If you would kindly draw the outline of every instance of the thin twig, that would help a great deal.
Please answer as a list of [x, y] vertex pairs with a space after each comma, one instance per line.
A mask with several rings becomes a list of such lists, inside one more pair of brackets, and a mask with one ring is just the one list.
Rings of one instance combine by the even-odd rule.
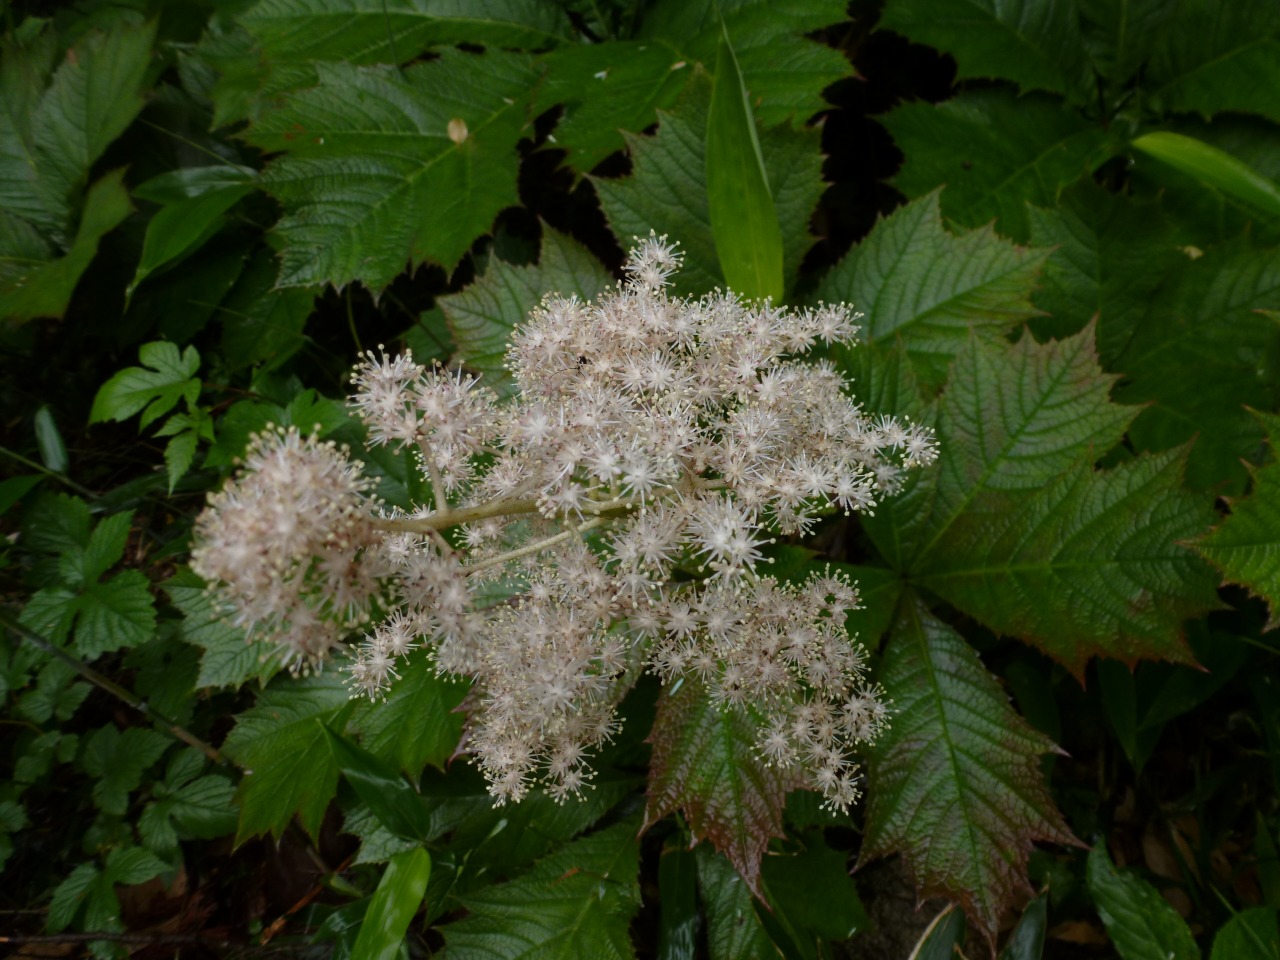
[[0, 936], [0, 944], [12, 945], [67, 944], [106, 941], [128, 945], [147, 946], [151, 945], [202, 946], [225, 949], [237, 946], [233, 941], [212, 940], [202, 935], [146, 934], [105, 931], [87, 932], [70, 932], [55, 934]]
[[7, 448], [0, 446], [0, 454], [5, 455], [62, 483], [82, 496], [91, 499], [97, 499], [99, 495], [62, 474]]
[[228, 765], [227, 759], [215, 748], [156, 710], [134, 693], [85, 664], [41, 635], [20, 622], [6, 610], [0, 608], [0, 624], [15, 632], [47, 653], [63, 661], [91, 683], [125, 703], [164, 729], [177, 739], [199, 750], [212, 761], [221, 765]]

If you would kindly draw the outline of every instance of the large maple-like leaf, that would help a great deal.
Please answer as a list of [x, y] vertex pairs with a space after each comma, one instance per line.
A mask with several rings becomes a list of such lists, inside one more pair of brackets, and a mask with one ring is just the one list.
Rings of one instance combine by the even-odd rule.
[[1166, 20], [1152, 50], [1147, 82], [1155, 99], [1168, 111], [1197, 112], [1205, 116], [1226, 111], [1252, 112], [1280, 121], [1280, 102], [1274, 92], [1280, 85], [1280, 19], [1272, 0], [1238, 0], [1225, 4], [1212, 0], [1181, 0]]
[[1131, 439], [1139, 450], [1161, 451], [1195, 438], [1189, 462], [1189, 481], [1202, 489], [1230, 477], [1233, 491], [1242, 490], [1247, 479], [1240, 458], [1256, 459], [1262, 452], [1262, 429], [1245, 408], [1274, 409], [1280, 402], [1280, 378], [1275, 377], [1274, 358], [1280, 350], [1280, 326], [1276, 314], [1265, 312], [1280, 300], [1280, 247], [1260, 248], [1243, 238], [1184, 263], [1157, 293], [1124, 350], [1110, 365], [1127, 376], [1116, 396], [1126, 402], [1150, 404], [1134, 424]]
[[913, 575], [917, 581], [998, 632], [1028, 640], [1080, 676], [1090, 655], [1108, 656], [1131, 663], [1145, 657], [1187, 662], [1193, 660], [1180, 632], [1183, 620], [1218, 606], [1213, 572], [1182, 543], [1202, 533], [1213, 517], [1208, 500], [1182, 488], [1185, 450], [1160, 455], [1146, 456], [1101, 473], [1085, 462], [1038, 490], [992, 494], [980, 510], [967, 510], [954, 520], [946, 537], [922, 554]]
[[1011, 709], [1007, 697], [965, 641], [917, 602], [905, 602], [881, 666], [880, 678], [895, 706], [894, 721], [869, 755], [869, 801], [861, 862], [895, 853], [902, 855], [923, 896], [941, 895], [959, 903], [993, 946], [1002, 914], [1031, 890], [1024, 872], [1033, 841], [1076, 842], [1053, 803], [1043, 779], [1039, 756], [1055, 748]]
[[486, 273], [461, 292], [440, 298], [439, 303], [458, 348], [458, 354], [469, 368], [484, 374], [487, 386], [504, 393], [514, 389], [514, 381], [504, 362], [511, 333], [548, 294], [555, 293], [565, 297], [574, 296], [589, 302], [614, 284], [613, 278], [590, 252], [570, 238], [544, 225], [539, 261], [533, 265], [517, 266], [493, 257]]
[[495, 51], [480, 55], [446, 49], [437, 60], [399, 70], [321, 63], [318, 86], [294, 95], [285, 106], [262, 116], [247, 132], [249, 141], [265, 150], [283, 153], [264, 172], [263, 185], [284, 203], [285, 215], [275, 229], [284, 243], [278, 286], [344, 285], [358, 279], [376, 293], [407, 267], [433, 261], [451, 269], [502, 208], [518, 202], [516, 144], [528, 122], [528, 95], [535, 78], [528, 57]]
[[534, 868], [513, 880], [460, 897], [469, 915], [440, 928], [447, 944], [447, 956], [459, 960], [491, 960], [520, 958], [626, 960], [635, 956], [627, 929], [641, 902], [638, 879], [639, 857], [635, 820], [627, 820], [565, 846], [538, 862]]
[[[679, 293], [698, 295], [724, 284], [713, 236], [707, 199], [706, 156], [706, 132], [711, 90], [709, 78], [700, 72], [672, 113], [661, 113], [661, 126], [653, 137], [628, 137], [634, 165], [634, 175], [621, 180], [592, 179], [613, 232], [624, 246], [635, 236], [647, 236], [651, 229], [679, 241], [685, 257], [684, 267], [674, 280]], [[796, 131], [784, 125], [760, 134], [760, 145], [782, 235], [785, 279], [789, 286], [794, 280], [806, 251], [814, 241], [808, 225], [823, 189], [818, 130]]]
[[1008, 78], [1025, 90], [1036, 89], [1073, 94], [1076, 100], [1088, 96], [1088, 81], [1085, 52], [1077, 3], [1063, 0], [916, 0], [891, 0], [886, 4], [879, 26], [903, 34], [913, 40], [939, 48], [953, 55], [958, 65], [957, 79], [976, 77]]
[[771, 839], [783, 836], [782, 815], [787, 792], [799, 785], [795, 776], [765, 765], [759, 758], [755, 747], [758, 725], [743, 709], [719, 709], [699, 684], [687, 679], [679, 689], [662, 695], [649, 740], [653, 746], [645, 821], [646, 827], [678, 809], [684, 815], [694, 842], [708, 838], [734, 865], [753, 892], [763, 899], [760, 883], [760, 861]]
[[1107, 396], [1116, 378], [1103, 375], [1093, 351], [1093, 327], [1074, 337], [1041, 345], [1025, 334], [1016, 346], [971, 337], [954, 362], [941, 406], [938, 430], [943, 452], [937, 467], [922, 475], [902, 497], [892, 498], [865, 525], [884, 555], [902, 570], [909, 572], [932, 566], [935, 551], [949, 552], [953, 527], [960, 516], [1007, 508], [1007, 494], [1037, 490], [1083, 459], [1095, 459], [1120, 440], [1137, 410], [1112, 404]]
[[998, 337], [1038, 312], [1030, 298], [1048, 250], [1020, 248], [996, 236], [989, 226], [953, 235], [942, 226], [939, 191], [910, 202], [876, 224], [869, 236], [827, 274], [815, 295], [829, 302], [848, 302], [865, 313], [862, 321], [864, 338], [873, 345], [900, 338], [920, 374], [933, 381], [940, 381], [947, 365], [973, 331]]
[[995, 218], [1002, 234], [1024, 241], [1028, 234], [1026, 203], [1051, 207], [1061, 189], [1095, 169], [1113, 153], [1104, 130], [1054, 97], [1037, 94], [1017, 97], [1011, 88], [972, 89], [938, 105], [913, 102], [899, 106], [881, 119], [907, 158], [892, 183], [909, 197], [917, 197], [945, 184], [942, 206], [944, 215], [966, 226], [977, 226]]
[[[1197, 543], [1198, 551], [1221, 570], [1228, 581], [1242, 585], [1268, 602], [1270, 609], [1269, 630], [1280, 626], [1280, 462], [1275, 461], [1253, 472], [1253, 490], [1248, 498], [1231, 502], [1232, 514], [1218, 527]], [[1266, 429], [1273, 453], [1280, 448], [1280, 416], [1258, 413], [1258, 418]]]

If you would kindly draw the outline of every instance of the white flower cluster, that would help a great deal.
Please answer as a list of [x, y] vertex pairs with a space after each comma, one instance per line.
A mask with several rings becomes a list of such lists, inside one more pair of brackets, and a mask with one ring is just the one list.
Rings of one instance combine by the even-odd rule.
[[933, 434], [919, 426], [862, 413], [832, 365], [795, 360], [815, 345], [852, 341], [855, 318], [843, 304], [793, 312], [718, 292], [696, 300], [673, 298], [664, 289], [680, 258], [664, 238], [649, 238], [631, 251], [628, 282], [591, 303], [549, 296], [512, 338], [507, 362], [519, 393], [506, 403], [470, 376], [423, 368], [409, 356], [367, 355], [356, 369], [352, 405], [367, 425], [370, 444], [400, 444], [418, 455], [435, 501], [412, 512], [386, 511], [372, 500], [345, 452], [286, 431], [257, 437], [239, 478], [214, 498], [198, 523], [194, 565], [236, 609], [238, 618], [286, 645], [294, 661], [319, 660], [377, 601], [394, 612], [368, 632], [349, 668], [354, 692], [379, 698], [395, 677], [398, 659], [426, 646], [440, 671], [472, 679], [465, 749], [476, 757], [498, 801], [519, 799], [537, 781], [558, 797], [576, 795], [591, 777], [587, 756], [614, 731], [616, 705], [646, 668], [670, 684], [698, 682], [723, 709], [742, 711], [757, 724], [761, 759], [799, 770], [832, 804], [844, 807], [856, 797], [853, 749], [875, 737], [886, 721], [880, 691], [864, 683], [863, 650], [846, 635], [845, 614], [858, 605], [856, 588], [830, 572], [793, 586], [756, 572], [773, 534], [804, 534], [823, 513], [865, 511], [900, 486], [903, 471], [935, 458]]

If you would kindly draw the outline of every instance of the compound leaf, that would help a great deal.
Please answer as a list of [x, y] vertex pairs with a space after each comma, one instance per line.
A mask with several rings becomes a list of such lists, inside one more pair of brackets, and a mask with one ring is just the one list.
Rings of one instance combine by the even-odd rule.
[[162, 585], [173, 603], [183, 614], [181, 634], [183, 640], [203, 649], [196, 684], [197, 688], [216, 687], [240, 687], [254, 678], [264, 685], [279, 668], [279, 658], [270, 644], [263, 641], [252, 642], [246, 639], [243, 631], [227, 622], [222, 611], [218, 610], [205, 582], [188, 568], [181, 568], [176, 575]]
[[755, 745], [756, 725], [741, 709], [719, 709], [696, 682], [686, 681], [679, 689], [663, 694], [648, 742], [653, 744], [645, 822], [648, 827], [676, 809], [683, 813], [694, 841], [709, 839], [735, 866], [753, 893], [763, 898], [759, 864], [771, 838], [783, 836], [782, 817], [787, 792], [798, 785], [794, 777], [768, 766], [759, 759]]
[[200, 356], [194, 347], [188, 346], [181, 353], [174, 343], [158, 341], [143, 345], [138, 352], [142, 367], [128, 367], [115, 374], [98, 390], [90, 415], [90, 423], [108, 420], [122, 421], [142, 411], [141, 426], [145, 426], [171, 410], [183, 399], [190, 405], [196, 403], [202, 383], [195, 377], [200, 365]]
[[1039, 313], [1031, 302], [1032, 289], [1050, 251], [1018, 247], [996, 236], [989, 226], [954, 235], [943, 227], [937, 191], [906, 204], [876, 224], [869, 236], [828, 273], [820, 285], [816, 296], [829, 302], [847, 302], [863, 311], [863, 335], [872, 344], [901, 340], [919, 373], [936, 383], [972, 331], [994, 336], [1006, 333], [1018, 323]]
[[1017, 97], [1010, 88], [972, 89], [936, 106], [913, 101], [898, 107], [881, 119], [907, 159], [892, 183], [909, 197], [915, 198], [946, 184], [941, 212], [963, 226], [976, 227], [995, 218], [999, 231], [1016, 240], [1025, 241], [1028, 236], [1026, 205], [1053, 206], [1062, 188], [1095, 170], [1113, 151], [1104, 130], [1054, 97], [1038, 94]]
[[619, 960], [635, 957], [627, 928], [639, 905], [637, 823], [627, 820], [561, 847], [514, 880], [460, 897], [469, 914], [463, 919], [442, 927], [449, 955], [457, 960], [513, 960], [531, 957], [568, 960], [584, 957]]
[[922, 896], [941, 895], [959, 903], [993, 947], [1002, 913], [1031, 889], [1024, 873], [1033, 841], [1076, 842], [1054, 805], [1043, 779], [1039, 756], [1056, 748], [1013, 711], [1005, 694], [961, 636], [935, 618], [918, 602], [906, 604], [884, 655], [879, 678], [896, 707], [893, 723], [870, 752], [867, 822], [861, 862], [896, 853], [904, 858]]
[[[1244, 586], [1269, 604], [1271, 614], [1268, 630], [1280, 625], [1280, 462], [1275, 461], [1253, 472], [1253, 490], [1249, 497], [1232, 502], [1232, 513], [1220, 525], [1196, 544], [1196, 550], [1222, 571], [1227, 580]], [[1267, 431], [1273, 451], [1280, 449], [1280, 417], [1258, 413], [1258, 418]]]
[[275, 229], [284, 244], [278, 286], [344, 285], [358, 280], [377, 293], [405, 269], [431, 261], [452, 269], [478, 236], [487, 231], [500, 209], [518, 202], [516, 144], [529, 122], [527, 98], [535, 79], [528, 56], [491, 50], [482, 55], [445, 49], [438, 59], [401, 70], [334, 63], [317, 64], [319, 85], [290, 97], [286, 105], [263, 115], [247, 131], [251, 144], [281, 154], [263, 173], [263, 186], [284, 203], [285, 215]]

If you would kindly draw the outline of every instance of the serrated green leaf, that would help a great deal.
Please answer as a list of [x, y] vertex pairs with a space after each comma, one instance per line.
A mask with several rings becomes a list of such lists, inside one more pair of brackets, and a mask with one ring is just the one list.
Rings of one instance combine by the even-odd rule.
[[1013, 239], [1024, 242], [1028, 235], [1026, 205], [1052, 206], [1063, 188], [1094, 170], [1114, 152], [1103, 129], [1054, 97], [1036, 94], [1019, 97], [1007, 88], [973, 89], [937, 105], [914, 102], [903, 104], [881, 118], [907, 159], [892, 184], [913, 199], [944, 185], [942, 213], [963, 226], [976, 227], [995, 219], [1000, 232]]
[[1254, 113], [1280, 121], [1280, 105], [1271, 93], [1280, 86], [1280, 21], [1270, 0], [1242, 0], [1224, 5], [1210, 0], [1181, 0], [1153, 45], [1146, 81], [1156, 102], [1169, 112], [1196, 112], [1206, 117], [1225, 111]]
[[142, 254], [134, 275], [126, 290], [126, 297], [130, 298], [138, 285], [161, 269], [175, 264], [202, 247], [225, 222], [224, 214], [254, 189], [251, 185], [234, 184], [200, 193], [194, 197], [165, 205], [149, 221], [144, 241]]
[[637, 823], [626, 820], [561, 848], [512, 881], [460, 897], [469, 914], [463, 919], [440, 927], [450, 956], [458, 960], [511, 960], [534, 956], [551, 960], [576, 960], [585, 956], [602, 960], [630, 960], [634, 955], [627, 927], [639, 907]]
[[1275, 183], [1235, 157], [1198, 139], [1169, 131], [1158, 131], [1138, 137], [1132, 141], [1132, 146], [1209, 185], [1231, 195], [1270, 216], [1280, 216], [1280, 190]]
[[125, 647], [137, 646], [155, 634], [156, 612], [147, 577], [138, 570], [126, 570], [109, 580], [90, 584], [79, 597], [76, 603], [78, 614], [75, 631], [74, 649], [83, 657], [90, 658]]
[[740, 709], [720, 709], [696, 682], [688, 680], [675, 691], [663, 691], [648, 742], [653, 745], [645, 819], [646, 827], [677, 810], [682, 812], [694, 841], [707, 839], [734, 864], [753, 893], [763, 898], [760, 882], [760, 861], [771, 839], [783, 836], [782, 817], [787, 792], [798, 785], [794, 776], [763, 764], [755, 747], [757, 725]]
[[1262, 311], [1275, 305], [1280, 294], [1280, 247], [1258, 248], [1244, 238], [1185, 263], [1158, 293], [1125, 350], [1111, 365], [1127, 377], [1115, 395], [1120, 402], [1149, 405], [1135, 421], [1129, 438], [1137, 450], [1160, 451], [1194, 440], [1188, 465], [1188, 483], [1199, 489], [1217, 487], [1229, 479], [1228, 492], [1239, 492], [1248, 478], [1240, 459], [1256, 460], [1262, 451], [1263, 432], [1244, 406], [1267, 410], [1280, 406], [1280, 379], [1274, 366], [1280, 353], [1280, 322]]
[[[1219, 526], [1196, 543], [1196, 550], [1222, 571], [1227, 581], [1244, 586], [1268, 603], [1270, 611], [1269, 630], [1280, 624], [1280, 461], [1274, 461], [1266, 466], [1252, 471], [1253, 487], [1249, 497], [1231, 502], [1232, 512]], [[1266, 431], [1273, 451], [1280, 450], [1280, 417], [1267, 414], [1256, 414]]]
[[259, 45], [265, 60], [272, 66], [321, 61], [343, 61], [356, 64], [401, 63], [414, 59], [426, 48], [462, 42], [504, 48], [538, 49], [569, 38], [571, 30], [567, 16], [556, 6], [525, 0], [345, 0], [337, 5], [330, 0], [262, 0], [238, 17]]
[[[989, 227], [954, 235], [943, 228], [938, 192], [911, 202], [877, 223], [872, 232], [823, 278], [815, 297], [830, 302], [848, 302], [863, 312], [863, 336], [872, 344], [890, 345], [899, 338], [920, 375], [936, 385], [941, 381], [947, 366], [973, 331], [994, 337], [1009, 332], [1016, 324], [1039, 313], [1031, 302], [1031, 292], [1050, 251], [1017, 247], [996, 236]], [[862, 389], [859, 396], [871, 403]]]
[[1055, 747], [1014, 713], [1004, 692], [962, 638], [916, 602], [903, 611], [884, 655], [879, 678], [895, 707], [893, 722], [869, 754], [868, 811], [861, 863], [898, 852], [904, 859], [922, 896], [941, 895], [959, 904], [993, 947], [1002, 912], [1029, 886], [1025, 876], [1027, 858], [1036, 840], [1067, 844], [1076, 842], [1053, 802], [1043, 778], [1039, 757]]
[[261, 149], [282, 153], [263, 173], [263, 187], [283, 202], [286, 214], [275, 229], [283, 244], [279, 287], [344, 285], [359, 280], [376, 294], [406, 269], [430, 260], [451, 269], [502, 208], [517, 203], [515, 146], [530, 121], [526, 102], [535, 78], [528, 57], [494, 50], [482, 55], [446, 50], [438, 59], [400, 70], [332, 63], [318, 64], [318, 85], [292, 96], [286, 105], [263, 115], [250, 127], [246, 138]]
[[696, 850], [699, 886], [707, 920], [707, 943], [711, 960], [776, 960], [781, 954], [760, 923], [754, 909], [752, 894], [746, 883], [725, 857], [702, 845]]
[[194, 459], [199, 437], [195, 430], [185, 430], [172, 438], [166, 446], [164, 452], [168, 482], [168, 490], [172, 493], [178, 481], [187, 473]]
[[401, 676], [392, 687], [385, 702], [359, 704], [352, 718], [351, 730], [360, 734], [364, 747], [375, 756], [416, 780], [428, 764], [442, 769], [455, 752], [462, 733], [464, 716], [457, 710], [467, 691], [467, 684], [438, 676], [430, 657], [418, 656], [401, 669]]
[[965, 0], [956, 4], [931, 0], [893, 0], [886, 4], [878, 27], [890, 29], [915, 41], [942, 49], [954, 57], [958, 66], [956, 80], [972, 78], [1000, 78], [1014, 81], [1022, 90], [1046, 90], [1069, 95], [1073, 100], [1087, 102], [1090, 91], [1078, 5], [1070, 0], [1016, 0], [1007, 3], [996, 0]]
[[783, 301], [783, 260], [782, 239], [749, 98], [727, 33], [719, 41], [706, 133], [705, 160], [708, 212], [721, 272], [729, 288], [747, 299]]
[[48, 910], [46, 921], [46, 929], [54, 933], [60, 932], [70, 925], [87, 901], [92, 898], [101, 899], [104, 895], [110, 895], [110, 899], [114, 902], [114, 891], [108, 889], [104, 892], [101, 885], [96, 883], [101, 873], [94, 863], [81, 863], [72, 872], [54, 891]]
[[1075, 333], [1096, 316], [1098, 352], [1108, 366], [1124, 351], [1162, 281], [1186, 262], [1185, 254], [1178, 250], [1174, 233], [1158, 202], [1133, 200], [1110, 192], [1087, 180], [1065, 190], [1057, 207], [1050, 209], [1031, 207], [1028, 211], [1032, 244], [1051, 250], [1033, 299], [1037, 306], [1051, 316], [1032, 321], [1035, 331], [1061, 337]]
[[351, 953], [352, 960], [392, 960], [399, 956], [406, 932], [423, 899], [431, 873], [431, 858], [426, 850], [420, 848], [397, 854], [391, 858], [367, 909]]
[[545, 226], [537, 265], [515, 266], [493, 257], [485, 274], [459, 293], [441, 297], [439, 303], [458, 348], [459, 355], [468, 368], [482, 373], [488, 386], [506, 395], [514, 389], [512, 378], [503, 365], [511, 332], [516, 326], [525, 322], [530, 311], [536, 308], [546, 294], [554, 292], [566, 297], [577, 296], [588, 303], [613, 285], [613, 279], [593, 255], [570, 237]]
[[204, 649], [196, 684], [198, 688], [233, 686], [238, 688], [254, 678], [264, 685], [279, 669], [279, 658], [271, 645], [263, 641], [247, 642], [242, 630], [233, 627], [216, 607], [204, 581], [188, 569], [184, 567], [171, 579], [161, 584], [173, 603], [184, 615], [181, 626], [181, 639]]
[[1257, 907], [1239, 912], [1219, 929], [1213, 940], [1212, 960], [1277, 960], [1280, 956], [1280, 928], [1277, 923], [1277, 911], [1270, 907]]
[[132, 526], [133, 511], [126, 511], [106, 517], [94, 528], [82, 556], [83, 566], [77, 570], [80, 583], [94, 582], [122, 559]]
[[20, 322], [42, 317], [62, 318], [79, 279], [96, 255], [101, 238], [121, 223], [133, 210], [128, 194], [123, 184], [124, 169], [106, 173], [90, 187], [85, 197], [79, 225], [63, 256], [54, 258], [48, 250], [42, 254], [17, 242], [4, 223], [0, 223], [0, 318]]
[[42, 589], [31, 596], [19, 617], [19, 622], [56, 643], [62, 643], [69, 636], [76, 616], [78, 595], [74, 591], [59, 586]]
[[[70, 212], [78, 203], [79, 192], [92, 165], [131, 122], [143, 105], [142, 82], [149, 62], [155, 27], [155, 23], [117, 23], [109, 33], [89, 32], [69, 50], [50, 78], [49, 71], [58, 40], [51, 29], [35, 43], [6, 50], [2, 97], [7, 107], [0, 111], [0, 196], [0, 207], [34, 224], [64, 246]], [[112, 175], [114, 189], [127, 200], [118, 174]], [[90, 196], [80, 230], [85, 234], [92, 200]]]
[[[633, 163], [633, 176], [617, 180], [592, 178], [611, 229], [624, 247], [634, 236], [647, 236], [651, 229], [680, 242], [685, 264], [673, 282], [679, 293], [697, 295], [725, 285], [713, 235], [708, 204], [706, 133], [712, 93], [710, 79], [699, 70], [670, 114], [659, 111], [660, 125], [656, 134], [648, 137], [627, 136]], [[807, 227], [823, 188], [818, 130], [795, 130], [783, 125], [760, 135], [761, 150], [782, 237], [785, 286], [793, 283], [804, 255], [814, 240]]]
[[686, 60], [709, 66], [715, 62], [722, 22], [730, 37], [759, 121], [767, 130], [790, 119], [799, 125], [829, 106], [820, 96], [826, 87], [851, 74], [849, 63], [839, 51], [807, 38], [810, 33], [846, 21], [846, 4], [839, 0], [807, 0], [791, 3], [778, 3], [773, 0], [658, 0], [645, 10], [639, 33], [645, 39], [661, 39], [678, 48]]
[[357, 794], [383, 826], [402, 838], [424, 842], [429, 838], [431, 830], [430, 813], [422, 798], [399, 772], [366, 750], [335, 733], [322, 723], [326, 742], [336, 763]]
[[18, 709], [22, 715], [38, 724], [45, 724], [54, 716], [64, 723], [71, 718], [92, 689], [89, 685], [76, 681], [79, 675], [72, 666], [59, 659], [47, 662], [38, 673], [35, 687], [24, 692], [18, 702]]
[[209, 775], [180, 786], [162, 799], [149, 805], [139, 820], [139, 833], [146, 845], [160, 855], [171, 855], [176, 852], [179, 839], [188, 838], [212, 839], [235, 831], [237, 818], [233, 801], [236, 789], [226, 777]]
[[109, 420], [122, 421], [142, 412], [140, 427], [145, 427], [174, 408], [184, 398], [189, 406], [195, 403], [199, 395], [201, 384], [195, 377], [200, 365], [200, 356], [194, 347], [188, 346], [180, 353], [175, 343], [156, 341], [142, 345], [138, 353], [143, 367], [127, 367], [111, 377], [97, 392], [90, 415], [90, 423]]
[[1120, 86], [1133, 77], [1149, 58], [1154, 39], [1158, 37], [1168, 19], [1178, 6], [1178, 0], [1078, 0], [1086, 44], [1092, 64], [1100, 75]]
[[112, 724], [100, 728], [86, 740], [82, 762], [86, 771], [97, 779], [92, 792], [95, 804], [105, 813], [123, 816], [127, 810], [129, 794], [139, 787], [144, 771], [159, 759], [172, 742], [168, 737], [154, 730], [139, 728], [129, 728], [122, 733]]
[[1080, 677], [1090, 656], [1101, 655], [1131, 663], [1143, 657], [1188, 662], [1192, 659], [1180, 632], [1183, 620], [1218, 606], [1213, 573], [1183, 543], [1207, 528], [1212, 513], [1207, 499], [1189, 494], [1182, 486], [1185, 452], [1142, 457], [1103, 473], [1084, 463], [1037, 491], [991, 497], [982, 511], [966, 512], [955, 521], [945, 542], [920, 556], [917, 581], [992, 629], [1034, 644]]
[[1085, 458], [1095, 460], [1120, 440], [1137, 410], [1110, 404], [1108, 394], [1117, 378], [1101, 374], [1093, 348], [1093, 326], [1073, 338], [1041, 345], [1025, 334], [1018, 344], [984, 342], [971, 336], [955, 360], [940, 409], [938, 434], [943, 453], [936, 467], [924, 472], [904, 495], [894, 498], [864, 524], [884, 555], [905, 572], [947, 561], [934, 555], [953, 556], [952, 529], [962, 515], [1009, 507], [1004, 496], [992, 500], [991, 494], [1031, 493]]
[[262, 691], [254, 707], [236, 717], [236, 724], [223, 745], [224, 751], [246, 771], [235, 793], [240, 812], [236, 844], [256, 835], [269, 832], [278, 838], [296, 813], [303, 828], [314, 837], [337, 785], [339, 771], [318, 721], [343, 730], [350, 700], [348, 692], [334, 670], [322, 674], [304, 679], [289, 678]]
[[1122, 960], [1199, 960], [1200, 952], [1186, 924], [1169, 903], [1164, 900], [1152, 886], [1134, 875], [1117, 871], [1106, 852], [1105, 844], [1098, 844], [1088, 857], [1087, 880], [1090, 893], [1114, 945]]

